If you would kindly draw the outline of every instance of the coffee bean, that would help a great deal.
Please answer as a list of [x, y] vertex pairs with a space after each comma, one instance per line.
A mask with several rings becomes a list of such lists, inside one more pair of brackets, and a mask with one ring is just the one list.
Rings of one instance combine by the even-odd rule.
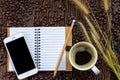
[[62, 7], [62, 5], [59, 5], [59, 9], [63, 8]]

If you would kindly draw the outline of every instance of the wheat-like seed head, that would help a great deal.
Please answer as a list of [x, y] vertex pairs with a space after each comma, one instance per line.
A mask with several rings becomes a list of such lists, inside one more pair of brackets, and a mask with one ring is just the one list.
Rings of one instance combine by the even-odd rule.
[[81, 1], [77, 0], [71, 0], [84, 12], [87, 16], [90, 12], [88, 9]]
[[109, 9], [109, 5], [110, 7], [109, 2], [109, 0], [103, 0], [103, 4], [104, 4], [105, 11], [108, 11]]

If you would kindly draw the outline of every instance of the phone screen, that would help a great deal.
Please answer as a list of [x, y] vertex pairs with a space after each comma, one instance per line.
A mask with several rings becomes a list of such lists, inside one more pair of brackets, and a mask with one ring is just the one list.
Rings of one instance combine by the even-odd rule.
[[10, 42], [6, 43], [6, 45], [7, 47], [12, 60], [15, 68], [18, 75], [30, 70], [34, 69], [35, 67], [34, 63], [30, 54], [29, 50], [25, 41], [24, 37], [20, 37], [22, 38], [19, 38]]

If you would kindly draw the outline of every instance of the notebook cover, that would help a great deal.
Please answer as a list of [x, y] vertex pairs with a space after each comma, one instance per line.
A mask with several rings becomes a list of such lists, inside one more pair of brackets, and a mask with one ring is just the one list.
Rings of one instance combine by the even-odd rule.
[[[72, 71], [72, 66], [69, 61], [69, 52], [66, 51], [66, 71]], [[67, 46], [72, 46], [72, 34], [71, 32], [68, 43], [67, 42]], [[67, 34], [69, 31], [70, 27], [66, 27], [65, 29], [66, 35], [64, 36], [67, 36]]]
[[[10, 58], [8, 54], [7, 55], [7, 71], [9, 71], [9, 59], [10, 61], [9, 57]], [[7, 36], [10, 36], [10, 28], [7, 28]]]

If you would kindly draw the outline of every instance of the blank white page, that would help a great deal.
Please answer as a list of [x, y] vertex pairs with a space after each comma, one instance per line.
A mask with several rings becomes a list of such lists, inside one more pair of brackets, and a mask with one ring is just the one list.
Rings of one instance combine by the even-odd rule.
[[[43, 27], [41, 28], [40, 29], [40, 69], [41, 71], [48, 70], [55, 70], [56, 65], [58, 61], [58, 59], [62, 50], [63, 44], [64, 46], [65, 38], [65, 27], [54, 27], [46, 28], [48, 27]], [[66, 62], [65, 53], [64, 55], [61, 62], [59, 69], [60, 70], [65, 70], [66, 68]]]

